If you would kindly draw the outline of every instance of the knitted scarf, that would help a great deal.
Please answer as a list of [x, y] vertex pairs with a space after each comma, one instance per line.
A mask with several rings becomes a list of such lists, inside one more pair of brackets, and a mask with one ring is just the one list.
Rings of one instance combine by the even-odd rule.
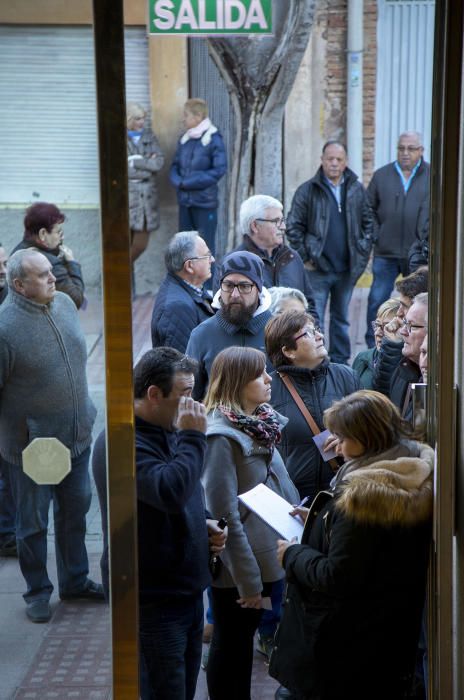
[[238, 429], [242, 431], [271, 450], [271, 453], [276, 445], [281, 441], [281, 429], [274, 409], [268, 404], [262, 404], [255, 410], [253, 415], [238, 414], [222, 405], [218, 406], [218, 410]]

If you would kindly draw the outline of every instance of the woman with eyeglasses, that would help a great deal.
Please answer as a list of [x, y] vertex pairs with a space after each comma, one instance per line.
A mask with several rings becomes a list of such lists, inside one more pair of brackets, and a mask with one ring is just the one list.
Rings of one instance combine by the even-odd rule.
[[399, 299], [390, 299], [381, 304], [378, 310], [376, 319], [372, 323], [372, 327], [374, 334], [375, 346], [365, 351], [360, 352], [355, 358], [352, 365], [353, 370], [358, 373], [360, 380], [361, 388], [366, 389], [373, 389], [373, 376], [375, 363], [378, 355], [385, 332], [386, 326], [388, 331], [388, 325], [396, 318], [400, 305]]
[[[315, 432], [297, 404], [292, 391], [302, 400], [304, 407], [320, 431], [324, 430], [323, 413], [332, 403], [359, 389], [359, 377], [349, 366], [329, 362], [323, 336], [310, 314], [288, 311], [271, 319], [266, 326], [265, 335], [267, 353], [276, 371], [272, 376], [273, 382], [272, 405], [280, 413], [288, 417], [289, 421], [283, 432], [279, 449], [290, 475], [302, 498], [307, 497], [310, 502], [320, 490], [327, 488], [334, 474], [336, 463], [325, 461], [313, 439]], [[324, 455], [328, 454], [333, 444], [329, 437]]]
[[207, 452], [202, 480], [205, 491], [207, 509], [214, 518], [226, 517], [228, 526], [227, 545], [221, 557], [222, 565], [212, 585], [212, 599], [214, 627], [207, 668], [209, 700], [249, 700], [253, 657], [253, 638], [261, 619], [263, 607], [270, 606], [276, 597], [281, 601], [283, 572], [276, 559], [276, 533], [263, 520], [239, 503], [238, 496], [262, 483], [290, 503], [298, 502], [298, 492], [291, 481], [277, 448], [286, 419], [269, 406], [271, 395], [271, 378], [266, 371], [265, 354], [256, 349], [232, 346], [220, 352], [213, 363], [205, 403], [208, 413]]

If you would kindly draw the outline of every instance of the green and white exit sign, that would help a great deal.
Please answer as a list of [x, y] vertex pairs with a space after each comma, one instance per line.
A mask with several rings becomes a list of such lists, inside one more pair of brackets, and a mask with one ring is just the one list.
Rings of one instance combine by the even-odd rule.
[[187, 35], [236, 34], [272, 34], [272, 0], [149, 0], [149, 34], [183, 34]]

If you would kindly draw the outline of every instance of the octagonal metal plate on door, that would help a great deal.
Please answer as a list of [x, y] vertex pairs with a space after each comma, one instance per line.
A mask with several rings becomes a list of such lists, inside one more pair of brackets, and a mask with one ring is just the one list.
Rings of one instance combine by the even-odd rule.
[[67, 475], [71, 469], [71, 461], [70, 450], [56, 438], [50, 437], [36, 438], [22, 451], [23, 463], [23, 471], [36, 483], [40, 485], [55, 485], [60, 483]]

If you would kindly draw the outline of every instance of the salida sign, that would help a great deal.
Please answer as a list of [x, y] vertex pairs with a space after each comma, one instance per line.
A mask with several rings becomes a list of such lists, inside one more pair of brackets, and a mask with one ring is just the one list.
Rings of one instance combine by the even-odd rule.
[[272, 34], [272, 0], [149, 0], [149, 34], [197, 34]]

